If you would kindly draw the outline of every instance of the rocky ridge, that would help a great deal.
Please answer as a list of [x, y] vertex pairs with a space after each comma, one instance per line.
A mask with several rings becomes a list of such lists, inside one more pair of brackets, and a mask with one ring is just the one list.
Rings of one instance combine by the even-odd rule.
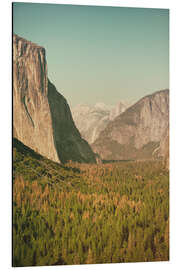
[[159, 146], [165, 135], [164, 135], [168, 128], [169, 120], [169, 90], [162, 90], [154, 93], [143, 98], [125, 111], [108, 124], [106, 128], [102, 131], [96, 141], [92, 145], [93, 150], [100, 155], [102, 159], [114, 160], [135, 159], [141, 159], [152, 158], [154, 153]]

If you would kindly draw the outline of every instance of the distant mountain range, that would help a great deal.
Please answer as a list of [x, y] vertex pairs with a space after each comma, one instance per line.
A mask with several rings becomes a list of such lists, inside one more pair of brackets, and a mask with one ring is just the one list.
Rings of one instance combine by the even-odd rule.
[[93, 106], [88, 105], [84, 104], [77, 105], [76, 107], [72, 109], [72, 115], [75, 123], [81, 134], [84, 139], [88, 141], [89, 144], [92, 144], [98, 137], [101, 131], [103, 131], [111, 120], [112, 120], [123, 112], [124, 112], [127, 107], [131, 105], [126, 102], [121, 102], [121, 101], [115, 106], [109, 106], [103, 103], [97, 103]]
[[141, 159], [147, 159], [165, 155], [165, 148], [168, 148], [167, 144], [168, 144], [167, 134], [169, 130], [169, 90], [161, 90], [163, 91], [158, 91], [141, 99], [135, 104], [131, 106], [113, 120], [109, 122], [105, 129], [101, 131], [98, 137], [92, 145], [93, 150], [100, 155], [102, 159], [109, 160], [118, 160]]

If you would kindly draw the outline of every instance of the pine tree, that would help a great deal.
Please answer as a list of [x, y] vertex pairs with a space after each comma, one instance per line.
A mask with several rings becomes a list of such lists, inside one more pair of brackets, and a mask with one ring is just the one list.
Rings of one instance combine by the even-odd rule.
[[94, 263], [93, 256], [91, 249], [92, 248], [89, 248], [88, 253], [87, 259], [86, 262], [88, 264], [93, 264]]

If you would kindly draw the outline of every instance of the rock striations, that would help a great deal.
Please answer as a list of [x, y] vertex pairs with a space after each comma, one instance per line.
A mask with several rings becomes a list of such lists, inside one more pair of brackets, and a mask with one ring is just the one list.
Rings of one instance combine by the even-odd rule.
[[70, 160], [81, 162], [95, 162], [95, 156], [87, 142], [82, 139], [73, 121], [69, 107], [64, 97], [58, 93], [55, 87], [49, 82], [47, 75], [47, 68], [45, 52], [44, 48], [22, 38], [16, 35], [13, 35], [13, 135], [19, 140], [26, 145], [42, 155], [56, 162], [66, 162]]
[[54, 144], [52, 125], [52, 121], [50, 111], [47, 94], [48, 92], [47, 64], [46, 65], [45, 49], [21, 38], [14, 34], [13, 39], [13, 118], [14, 136], [26, 145], [42, 155], [57, 162], [58, 160], [58, 156]]
[[162, 90], [150, 95], [143, 98], [109, 123], [107, 127], [102, 131], [97, 139], [92, 146], [93, 150], [100, 155], [102, 159], [111, 160], [143, 159], [152, 158], [157, 149], [160, 147], [160, 144], [164, 137], [167, 132], [169, 123], [169, 90]]

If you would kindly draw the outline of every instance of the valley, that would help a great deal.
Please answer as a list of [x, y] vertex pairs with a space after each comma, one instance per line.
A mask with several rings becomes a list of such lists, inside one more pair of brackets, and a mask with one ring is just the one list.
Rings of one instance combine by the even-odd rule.
[[63, 165], [56, 163], [41, 156], [18, 141], [14, 139], [13, 202], [13, 266], [52, 265], [107, 263], [154, 261], [164, 261], [169, 260], [169, 174], [161, 161], [122, 162], [103, 164], [68, 163]]
[[169, 260], [169, 90], [153, 91], [151, 95], [145, 96], [134, 104], [124, 103], [117, 98], [117, 106], [108, 106], [101, 102], [91, 106], [83, 105], [77, 106], [74, 110], [70, 108], [66, 99], [56, 88], [49, 79], [47, 71], [46, 54], [45, 48], [13, 34], [13, 170], [12, 175], [13, 198], [12, 202], [13, 234], [13, 266], [32, 266], [88, 264], [132, 262], [163, 261]]

